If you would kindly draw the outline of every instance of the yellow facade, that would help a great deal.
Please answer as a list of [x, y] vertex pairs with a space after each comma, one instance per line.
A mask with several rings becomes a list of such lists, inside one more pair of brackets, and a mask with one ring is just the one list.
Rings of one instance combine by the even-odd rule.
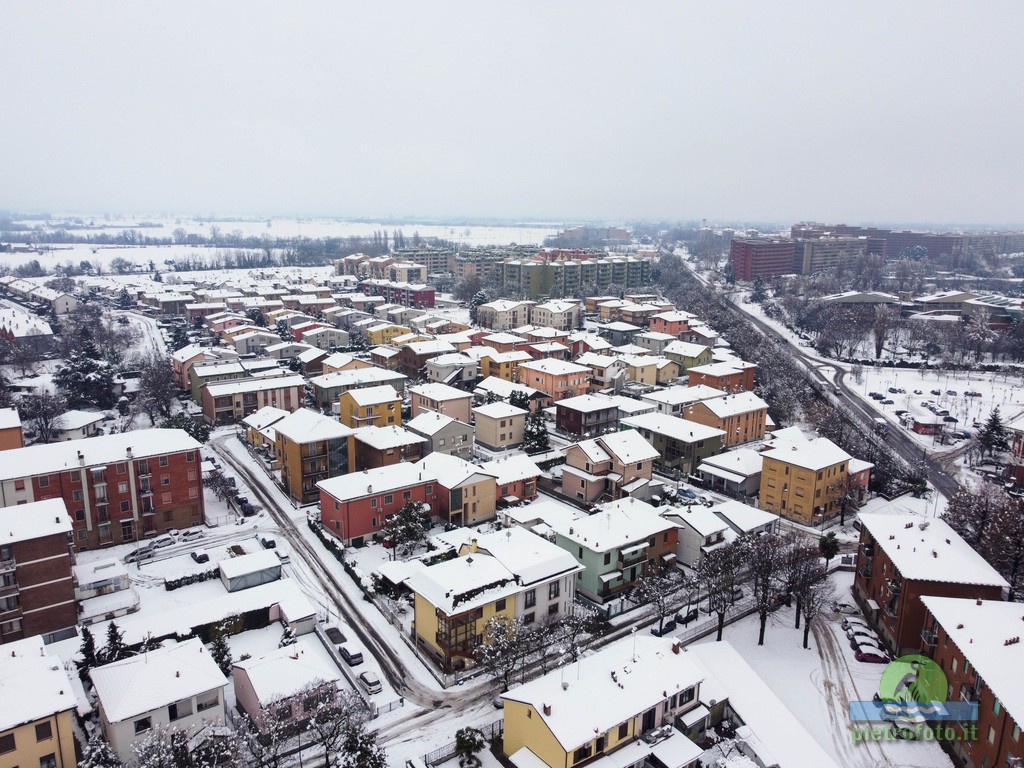
[[325, 361], [323, 367], [323, 375], [344, 371], [375, 367], [370, 362], [356, 358], [352, 358], [341, 365], [331, 365]]
[[626, 381], [633, 382], [654, 386], [657, 382], [657, 364], [652, 360], [651, 364], [627, 363], [626, 372]]
[[404, 326], [388, 324], [381, 327], [369, 329], [366, 333], [368, 343], [372, 346], [378, 346], [391, 344], [392, 340], [396, 337], [409, 334], [413, 331], [409, 328]]
[[506, 361], [498, 362], [490, 357], [483, 357], [480, 361], [481, 369], [481, 373], [484, 378], [491, 376], [510, 382], [515, 382], [518, 380], [517, 373], [518, 361]]
[[[432, 653], [443, 658], [446, 654], [437, 641], [437, 637], [439, 626], [437, 607], [419, 593], [414, 593], [415, 626], [419, 644], [428, 648]], [[515, 618], [515, 612], [516, 600], [513, 594], [504, 599], [505, 609], [497, 610], [497, 602], [493, 601], [482, 606], [480, 617], [475, 620], [474, 634], [482, 635], [489, 620], [496, 616], [504, 616], [510, 620]]]
[[[3, 732], [0, 736], [14, 735], [14, 751], [0, 755], [0, 766], [7, 768], [18, 766], [38, 766], [43, 764], [43, 759], [53, 755], [56, 766], [70, 768], [76, 766], [72, 720], [70, 711], [64, 711], [20, 726], [10, 731]], [[39, 732], [43, 732], [43, 737], [39, 738]], [[13, 701], [9, 706], [16, 706]], [[45, 735], [48, 728], [49, 736]]]
[[[548, 728], [541, 714], [530, 705], [520, 702], [506, 701], [503, 708], [504, 718], [503, 749], [506, 755], [511, 755], [524, 746], [528, 748], [548, 766], [566, 768], [591, 761], [598, 752], [597, 745], [599, 737], [604, 739], [603, 753], [609, 754], [639, 737], [639, 714], [603, 733], [596, 734], [590, 744], [589, 754], [576, 759], [577, 750], [587, 746], [582, 744], [567, 747], [560, 744]], [[624, 735], [620, 735], [620, 725], [625, 725]]]
[[848, 475], [848, 461], [844, 460], [823, 469], [816, 471], [793, 465], [764, 453], [759, 497], [762, 508], [800, 522], [814, 525], [816, 514], [832, 515], [837, 512], [843, 495], [842, 487]]
[[[457, 524], [466, 526], [492, 519], [496, 513], [496, 485], [492, 476], [478, 482], [467, 484], [462, 487], [462, 497], [461, 520]], [[457, 507], [449, 510], [449, 517], [453, 518], [459, 511]]]
[[339, 399], [340, 405], [339, 421], [348, 427], [355, 428], [369, 426], [402, 426], [401, 397], [389, 401], [366, 406], [360, 406], [353, 396], [353, 392], [357, 390], [343, 392]]

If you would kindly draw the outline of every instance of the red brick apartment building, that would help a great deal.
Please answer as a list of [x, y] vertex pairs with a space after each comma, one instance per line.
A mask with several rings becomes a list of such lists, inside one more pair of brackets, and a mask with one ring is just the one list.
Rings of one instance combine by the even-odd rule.
[[730, 246], [730, 261], [735, 271], [737, 280], [751, 281], [758, 277], [765, 278], [801, 271], [795, 265], [795, 245], [792, 239], [733, 239]]
[[947, 701], [978, 702], [978, 718], [974, 725], [974, 739], [962, 739], [970, 722], [953, 724], [958, 741], [943, 742], [943, 747], [953, 754], [957, 764], [974, 768], [992, 768], [1024, 765], [1024, 740], [1021, 736], [1021, 724], [1024, 720], [1024, 645], [1020, 641], [1024, 624], [1024, 605], [996, 600], [972, 600], [927, 596], [922, 598], [926, 613], [925, 624], [921, 634], [921, 652], [938, 663], [947, 677]]
[[170, 528], [184, 528], [200, 524], [204, 521], [204, 504], [200, 465], [200, 444], [182, 430], [148, 429], [59, 443], [39, 445], [0, 452], [0, 506], [15, 506], [48, 499], [62, 498], [72, 519], [74, 548], [82, 550], [129, 542], [156, 535]]
[[45, 643], [74, 635], [77, 617], [71, 568], [73, 561], [69, 540], [72, 524], [63, 500], [52, 499], [0, 509], [0, 644], [42, 634]]
[[921, 648], [921, 633], [926, 621], [926, 610], [921, 598], [928, 596], [1000, 601], [1008, 583], [941, 519], [930, 520], [910, 515], [860, 514], [862, 526], [854, 585], [854, 597], [890, 650], [896, 654], [915, 653]]

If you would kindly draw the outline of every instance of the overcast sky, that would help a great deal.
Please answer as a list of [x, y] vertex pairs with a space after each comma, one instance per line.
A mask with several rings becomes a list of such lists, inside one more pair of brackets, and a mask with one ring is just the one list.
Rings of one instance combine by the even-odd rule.
[[35, 210], [505, 218], [562, 220], [687, 219], [770, 221], [1024, 223], [1024, 70], [1018, 37], [1024, 28], [1024, 2], [1000, 2], [600, 2], [250, 2], [7, 2], [0, 13], [0, 207]]

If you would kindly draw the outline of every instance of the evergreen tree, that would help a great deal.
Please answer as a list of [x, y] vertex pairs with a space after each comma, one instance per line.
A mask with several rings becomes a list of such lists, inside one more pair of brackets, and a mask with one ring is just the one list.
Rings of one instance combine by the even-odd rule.
[[486, 740], [481, 730], [468, 726], [456, 731], [456, 748], [459, 758], [459, 768], [479, 768], [483, 763], [477, 755], [486, 745]]
[[136, 306], [136, 302], [133, 300], [128, 292], [126, 287], [123, 287], [120, 292], [117, 299], [117, 307], [120, 309], [131, 309]]
[[826, 560], [826, 567], [832, 558], [838, 554], [840, 545], [835, 533], [831, 532], [819, 539], [819, 549], [821, 556]]
[[90, 342], [86, 342], [80, 350], [69, 357], [63, 366], [57, 369], [53, 377], [54, 384], [65, 397], [71, 407], [93, 406], [103, 409], [111, 408], [116, 401], [113, 383], [114, 370], [112, 365], [101, 358], [95, 346]]
[[469, 303], [469, 311], [471, 324], [477, 324], [478, 307], [488, 302], [488, 298], [486, 292], [480, 289], [472, 298]]
[[186, 432], [198, 442], [203, 443], [207, 442], [210, 436], [211, 428], [208, 424], [203, 421], [198, 421], [182, 411], [161, 422], [160, 427], [166, 429], [180, 429]]
[[107, 627], [106, 644], [102, 652], [102, 662], [108, 663], [125, 658], [128, 654], [128, 650], [123, 639], [123, 633], [113, 620]]
[[392, 548], [392, 552], [403, 557], [412, 554], [415, 550], [426, 538], [426, 532], [423, 523], [423, 517], [420, 506], [417, 502], [408, 502], [397, 512], [385, 518], [381, 532], [384, 540]]
[[82, 631], [82, 644], [80, 649], [81, 659], [76, 662], [80, 676], [84, 679], [89, 669], [96, 667], [99, 663], [99, 660], [94, 636], [88, 626], [83, 626]]
[[255, 325], [262, 328], [267, 327], [267, 323], [263, 313], [258, 307], [250, 307], [245, 313], [247, 318]]
[[367, 731], [363, 725], [358, 724], [351, 726], [348, 730], [344, 741], [342, 758], [340, 762], [341, 768], [388, 768], [387, 758], [385, 750], [378, 745], [376, 733]]
[[97, 729], [90, 737], [83, 750], [82, 760], [78, 764], [78, 768], [121, 768], [123, 764], [103, 737], [102, 731]]
[[210, 649], [211, 656], [225, 676], [230, 676], [232, 663], [230, 648], [227, 641], [227, 628], [223, 623], [217, 627]]
[[991, 413], [986, 422], [978, 434], [977, 441], [982, 448], [983, 456], [986, 452], [992, 458], [997, 452], [1009, 451], [1009, 438], [1008, 431], [1001, 418], [998, 405]]
[[539, 453], [550, 449], [550, 443], [546, 425], [542, 414], [538, 412], [527, 416], [524, 428], [523, 439], [523, 450], [527, 453]]
[[525, 392], [520, 390], [511, 391], [508, 402], [510, 405], [526, 410], [530, 410], [529, 395]]
[[171, 339], [169, 343], [170, 346], [173, 351], [178, 351], [191, 343], [186, 328], [177, 324], [173, 329]]

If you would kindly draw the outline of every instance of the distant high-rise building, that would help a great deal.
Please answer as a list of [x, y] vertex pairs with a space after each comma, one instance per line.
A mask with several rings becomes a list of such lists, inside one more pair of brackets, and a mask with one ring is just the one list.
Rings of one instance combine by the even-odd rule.
[[772, 238], [770, 239], [733, 239], [730, 245], [730, 260], [738, 280], [749, 281], [759, 278], [767, 278], [800, 271], [796, 264], [796, 244], [793, 240], [784, 238]]

